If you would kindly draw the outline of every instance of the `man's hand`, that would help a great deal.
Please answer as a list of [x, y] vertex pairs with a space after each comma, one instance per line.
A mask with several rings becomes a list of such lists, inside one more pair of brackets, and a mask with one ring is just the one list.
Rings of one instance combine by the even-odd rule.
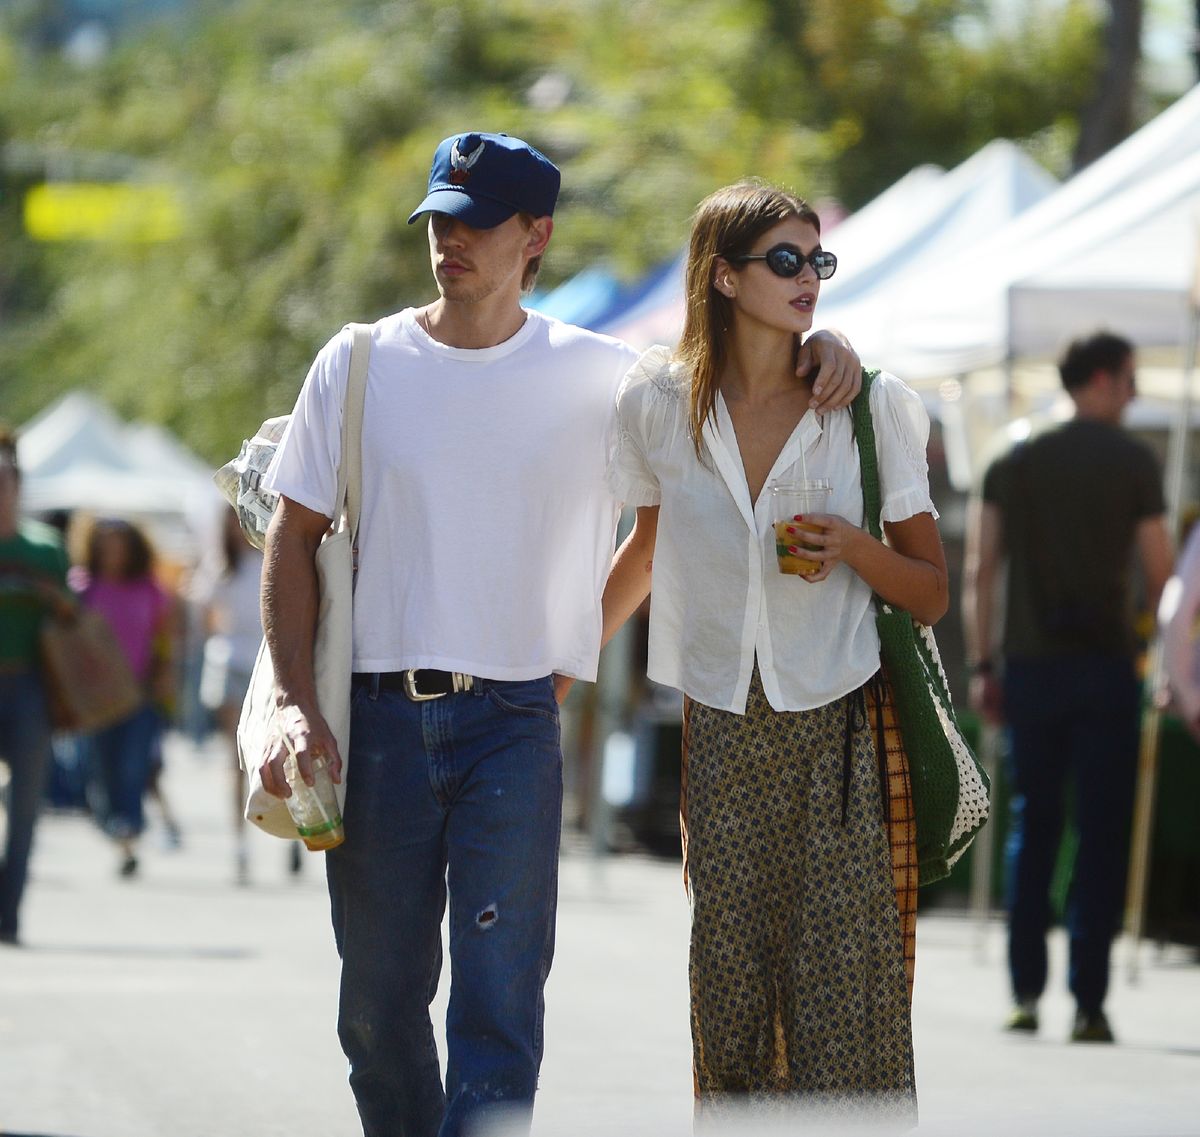
[[561, 706], [565, 700], [570, 690], [575, 683], [575, 679], [555, 672], [552, 677], [556, 702]]
[[269, 757], [259, 767], [263, 788], [269, 793], [284, 800], [292, 794], [284, 773], [284, 765], [290, 753], [294, 753], [299, 774], [306, 784], [313, 785], [312, 759], [323, 756], [334, 783], [340, 783], [342, 763], [336, 742], [324, 718], [317, 712], [306, 713], [295, 704], [286, 704], [277, 711], [278, 736]]
[[804, 378], [814, 367], [819, 368], [814, 381], [810, 409], [819, 414], [843, 408], [850, 404], [862, 387], [862, 366], [860, 358], [846, 339], [838, 333], [826, 330], [813, 332], [802, 344], [797, 359], [796, 374]]

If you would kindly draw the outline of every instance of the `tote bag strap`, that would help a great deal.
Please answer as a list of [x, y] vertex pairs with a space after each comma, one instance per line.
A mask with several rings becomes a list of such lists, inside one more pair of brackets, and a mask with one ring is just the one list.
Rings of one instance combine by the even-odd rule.
[[875, 435], [870, 407], [870, 393], [872, 384], [879, 374], [879, 370], [868, 370], [864, 368], [862, 374], [862, 388], [851, 404], [852, 430], [859, 452], [864, 509], [864, 521], [870, 533], [877, 539], [882, 539], [881, 520], [881, 497]]
[[339, 515], [344, 507], [352, 542], [356, 541], [361, 513], [362, 491], [362, 429], [367, 375], [371, 343], [371, 330], [368, 324], [350, 324], [353, 336], [345, 401], [343, 411], [341, 459], [338, 471], [338, 484], [336, 500], [339, 504]]

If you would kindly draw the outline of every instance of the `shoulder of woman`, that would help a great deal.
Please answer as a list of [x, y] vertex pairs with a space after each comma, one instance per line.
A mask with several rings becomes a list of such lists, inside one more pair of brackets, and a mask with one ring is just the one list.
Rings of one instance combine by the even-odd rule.
[[685, 393], [689, 384], [689, 378], [683, 365], [673, 359], [671, 349], [662, 345], [657, 345], [644, 351], [625, 376], [618, 398], [622, 400], [635, 399], [679, 398]]
[[917, 425], [924, 423], [927, 429], [929, 418], [922, 397], [909, 385], [892, 373], [880, 370], [872, 383], [870, 395], [872, 413], [876, 415], [889, 414], [896, 418], [909, 421]]

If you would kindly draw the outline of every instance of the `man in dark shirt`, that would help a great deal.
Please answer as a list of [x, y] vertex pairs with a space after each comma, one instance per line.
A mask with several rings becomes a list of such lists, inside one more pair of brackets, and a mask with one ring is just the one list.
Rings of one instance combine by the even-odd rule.
[[20, 474], [14, 436], [0, 428], [0, 761], [9, 767], [8, 815], [4, 859], [0, 866], [0, 944], [15, 945], [18, 941], [18, 911], [25, 883], [34, 830], [50, 758], [50, 729], [39, 668], [39, 630], [48, 611], [61, 605], [66, 594], [67, 559], [57, 534], [47, 526], [19, 519]]
[[[1076, 407], [1073, 419], [1016, 446], [989, 467], [968, 527], [964, 619], [973, 668], [971, 702], [989, 722], [1008, 724], [1012, 823], [1008, 842], [1009, 964], [1015, 1005], [1008, 1028], [1032, 1032], [1038, 1027], [1037, 1002], [1047, 982], [1046, 934], [1051, 920], [1049, 889], [1063, 825], [1066, 786], [1072, 781], [1079, 843], [1069, 902], [1069, 986], [1078, 1006], [1072, 1038], [1078, 1041], [1113, 1041], [1103, 1007], [1107, 989], [1111, 941], [1117, 930], [1124, 886], [1140, 720], [1140, 686], [1136, 670], [1131, 561], [1136, 550], [1143, 572], [1147, 606], [1153, 610], [1172, 566], [1160, 473], [1151, 451], [1120, 428], [1123, 412], [1136, 393], [1132, 344], [1116, 335], [1101, 332], [1071, 344], [1059, 364], [1063, 384]], [[993, 613], [1005, 561], [1008, 569], [1000, 665], [993, 654]]]

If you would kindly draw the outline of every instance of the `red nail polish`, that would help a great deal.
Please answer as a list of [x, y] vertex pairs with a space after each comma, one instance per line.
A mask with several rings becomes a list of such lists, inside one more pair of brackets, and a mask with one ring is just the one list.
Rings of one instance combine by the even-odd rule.
[[798, 522], [803, 521], [803, 515], [795, 515], [793, 519]]
[[798, 547], [794, 546], [789, 546], [788, 551], [793, 555], [799, 555], [800, 551]]
[[795, 535], [797, 531], [794, 527], [787, 527], [786, 532], [791, 535]]

